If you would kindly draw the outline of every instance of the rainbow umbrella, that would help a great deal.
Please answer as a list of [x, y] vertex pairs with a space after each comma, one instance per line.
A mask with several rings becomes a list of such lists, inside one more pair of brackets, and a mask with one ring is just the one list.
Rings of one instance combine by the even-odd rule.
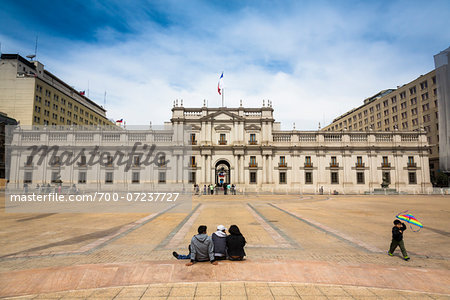
[[[404, 221], [410, 224], [411, 230], [415, 232], [420, 231], [421, 227], [422, 229], [423, 227], [422, 223], [417, 220], [412, 214], [407, 214], [408, 211], [405, 211], [398, 214], [397, 214], [396, 218], [400, 220]], [[420, 228], [417, 230], [413, 230], [413, 228], [411, 225], [411, 224], [416, 226]]]

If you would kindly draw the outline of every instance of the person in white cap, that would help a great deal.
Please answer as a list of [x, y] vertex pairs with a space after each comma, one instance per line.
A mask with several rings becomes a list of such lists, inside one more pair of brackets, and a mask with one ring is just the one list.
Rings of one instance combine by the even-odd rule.
[[214, 246], [214, 252], [215, 260], [223, 260], [227, 258], [226, 253], [227, 253], [226, 248], [226, 239], [227, 235], [226, 233], [226, 229], [224, 225], [218, 225], [217, 227], [217, 231], [212, 234], [212, 239]]

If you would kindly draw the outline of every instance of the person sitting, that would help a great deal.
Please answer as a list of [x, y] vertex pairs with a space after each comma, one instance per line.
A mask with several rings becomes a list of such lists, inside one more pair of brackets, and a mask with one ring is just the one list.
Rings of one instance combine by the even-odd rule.
[[177, 259], [190, 259], [191, 257], [191, 247], [189, 244], [188, 248], [189, 252], [187, 255], [179, 254], [175, 251], [172, 252], [172, 255]]
[[207, 234], [207, 226], [203, 225], [198, 227], [198, 234], [193, 236], [191, 240], [190, 248], [191, 252], [191, 261], [185, 265], [190, 266], [197, 262], [210, 261], [213, 265], [217, 265], [217, 261], [215, 260], [214, 253], [214, 245], [211, 238]]
[[217, 232], [213, 233], [211, 237], [214, 245], [214, 250], [215, 260], [222, 260], [226, 259], [226, 239], [227, 235], [226, 233], [226, 229], [224, 225], [220, 225], [218, 226], [217, 227]]
[[244, 250], [244, 246], [246, 245], [246, 241], [244, 237], [241, 233], [237, 225], [231, 225], [229, 229], [229, 234], [226, 238], [226, 241], [227, 253], [230, 260], [243, 260], [246, 255], [245, 251]]

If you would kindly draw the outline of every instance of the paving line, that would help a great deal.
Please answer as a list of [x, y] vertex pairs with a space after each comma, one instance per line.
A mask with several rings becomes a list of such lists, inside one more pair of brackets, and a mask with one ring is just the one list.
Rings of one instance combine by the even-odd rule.
[[160, 212], [151, 214], [145, 217], [133, 222], [129, 224], [124, 225], [117, 231], [94, 241], [75, 250], [69, 251], [54, 251], [42, 252], [35, 254], [28, 254], [26, 253], [13, 255], [9, 256], [7, 255], [0, 258], [0, 261], [8, 260], [12, 260], [24, 258], [29, 259], [33, 258], [37, 258], [59, 256], [79, 255], [84, 254], [89, 254], [124, 236], [146, 224], [179, 205], [180, 204], [176, 204], [171, 206]]
[[186, 235], [190, 228], [198, 217], [200, 213], [203, 208], [203, 204], [199, 203], [167, 236], [159, 245], [155, 247], [155, 250], [168, 249], [177, 249], [180, 245], [180, 239], [184, 240], [184, 236]]
[[387, 252], [376, 247], [363, 242], [350, 236], [335, 229], [322, 224], [318, 222], [304, 217], [298, 214], [299, 213], [290, 212], [281, 208], [277, 205], [269, 203], [269, 205], [307, 224], [315, 228], [333, 236], [353, 246], [361, 249], [366, 252], [373, 253], [383, 253]]
[[[262, 214], [251, 205], [252, 204], [247, 203], [247, 207], [254, 217], [274, 240], [277, 243], [276, 248], [301, 248], [297, 242], [293, 240], [281, 230], [271, 222]], [[267, 245], [267, 247], [272, 247], [273, 249], [274, 245]], [[251, 247], [255, 247], [256, 245], [248, 245]], [[257, 245], [259, 249], [262, 245]]]

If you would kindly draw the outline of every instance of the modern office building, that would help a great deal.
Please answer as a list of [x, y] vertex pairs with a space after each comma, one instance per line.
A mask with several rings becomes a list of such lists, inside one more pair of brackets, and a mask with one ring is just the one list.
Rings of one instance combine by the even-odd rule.
[[106, 110], [85, 96], [83, 92], [76, 91], [74, 88], [51, 73], [44, 69], [44, 65], [38, 61], [30, 61], [17, 54], [2, 54], [0, 60], [0, 110], [20, 122], [21, 125], [80, 125], [84, 126], [89, 125], [115, 125], [106, 118]]
[[423, 128], [426, 133], [427, 141], [429, 145], [429, 164], [432, 180], [439, 168], [439, 144], [440, 140], [439, 129], [440, 123], [438, 95], [436, 71], [434, 70], [424, 75], [423, 75], [408, 83], [393, 89], [384, 90], [369, 98], [365, 99], [362, 105], [349, 111], [333, 120], [332, 122], [321, 130], [330, 132], [351, 131], [367, 132], [374, 131], [390, 132], [403, 131], [414, 131], [418, 132]]
[[439, 155], [440, 159], [439, 164], [439, 168], [450, 176], [450, 65], [449, 67], [450, 59], [450, 47], [435, 56], [434, 55], [437, 81], [437, 89], [439, 112]]
[[[258, 108], [247, 108], [242, 106], [235, 108], [209, 108], [205, 106], [196, 108], [186, 108], [176, 102], [172, 109], [172, 119], [165, 124], [163, 132], [147, 128], [143, 130], [125, 130], [110, 132], [103, 130], [84, 131], [50, 130], [44, 134], [22, 129], [14, 134], [14, 144], [11, 163], [11, 187], [19, 189], [26, 183], [31, 186], [53, 183], [57, 179], [68, 185], [76, 184], [80, 190], [86, 191], [100, 189], [104, 191], [117, 189], [134, 190], [144, 187], [178, 183], [182, 180], [190, 186], [197, 184], [201, 186], [211, 184], [221, 185], [229, 183], [236, 185], [239, 191], [252, 192], [297, 193], [317, 193], [322, 190], [326, 193], [360, 193], [371, 192], [380, 188], [383, 181], [389, 183], [389, 187], [399, 192], [416, 193], [427, 193], [430, 187], [428, 152], [429, 145], [424, 131], [342, 131], [338, 132], [316, 131], [281, 130], [281, 124], [274, 119], [271, 102]], [[36, 160], [30, 156], [29, 146], [41, 143], [50, 146], [57, 145], [64, 149], [79, 152], [81, 148], [91, 149], [97, 145], [109, 149], [131, 149], [136, 142], [143, 144], [157, 143], [162, 147], [170, 146], [162, 166], [142, 166], [140, 158], [129, 158], [136, 163], [128, 173], [111, 158], [106, 165], [86, 166], [86, 159], [80, 159], [80, 164], [66, 166], [56, 157], [53, 164], [36, 165]], [[187, 134], [181, 134], [187, 126], [190, 130]], [[190, 150], [188, 154], [185, 150], [186, 144]]]

